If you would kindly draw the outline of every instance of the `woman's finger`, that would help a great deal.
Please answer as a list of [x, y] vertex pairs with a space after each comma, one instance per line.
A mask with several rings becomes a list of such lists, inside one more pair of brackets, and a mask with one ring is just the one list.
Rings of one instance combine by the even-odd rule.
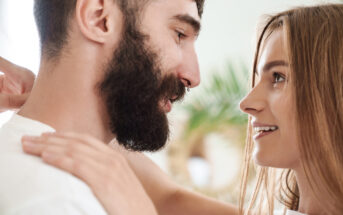
[[130, 178], [132, 173], [128, 172], [129, 167], [123, 158], [119, 157], [112, 157], [108, 155], [105, 155], [98, 151], [93, 151], [93, 153], [89, 153], [89, 148], [86, 150], [81, 150], [86, 148], [80, 148], [76, 152], [71, 153], [65, 145], [60, 146], [58, 145], [50, 145], [44, 149], [41, 156], [44, 162], [70, 173], [81, 179], [86, 182], [89, 186], [98, 190], [102, 189], [102, 192], [106, 192], [103, 189], [110, 189], [117, 184], [115, 180]]
[[40, 136], [36, 137], [28, 136], [24, 136], [22, 139], [23, 146], [23, 150], [27, 153], [38, 156], [42, 156], [42, 152], [53, 149], [63, 151], [71, 157], [79, 155], [89, 156], [98, 161], [102, 156], [97, 153], [97, 150], [87, 145], [82, 142], [68, 138], [53, 136]]
[[[43, 141], [37, 138], [37, 142], [23, 140], [23, 147], [25, 152], [42, 157], [43, 161], [56, 167], [64, 170], [79, 177], [88, 177], [89, 173], [97, 171], [101, 169], [103, 165], [99, 163], [103, 161], [104, 156], [100, 156], [101, 154], [89, 147], [81, 144], [77, 145], [74, 141], [74, 146], [70, 147], [69, 145], [61, 143], [61, 141], [56, 138], [47, 139]], [[87, 167], [88, 171], [84, 171], [83, 167]], [[99, 165], [94, 165], [97, 163]], [[103, 159], [96, 159], [101, 158]]]
[[106, 153], [91, 147], [77, 140], [72, 140], [68, 138], [53, 136], [48, 136], [32, 137], [26, 136], [22, 138], [23, 145], [23, 149], [26, 153], [37, 156], [42, 156], [43, 153], [47, 151], [51, 151], [59, 153], [63, 153], [72, 158], [77, 157], [87, 157], [95, 161], [103, 163], [97, 167], [100, 168], [103, 166], [115, 165], [119, 162], [124, 163], [126, 162], [125, 158], [119, 153], [108, 147]]
[[0, 94], [0, 111], [4, 111], [16, 109], [20, 108], [26, 101], [29, 95], [30, 94], [22, 94], [18, 95], [10, 94]]
[[[83, 180], [92, 190], [96, 196], [103, 204], [107, 211], [115, 211], [118, 209], [113, 205], [113, 201], [119, 203], [122, 208], [127, 208], [127, 212], [131, 210], [133, 204], [141, 203], [143, 209], [152, 204], [140, 182], [124, 157], [120, 154], [105, 144], [83, 135], [70, 134], [56, 134], [44, 135], [40, 137], [23, 137], [23, 149], [41, 156], [44, 162], [55, 167], [65, 171]], [[127, 200], [137, 196], [137, 201], [133, 201], [133, 203]], [[122, 214], [120, 211], [118, 214]]]
[[59, 146], [57, 147], [62, 147], [67, 144], [67, 140], [63, 139], [60, 139], [52, 137], [34, 136], [23, 136], [22, 139], [22, 144], [24, 152], [28, 153], [33, 155], [40, 156], [42, 155], [43, 151], [50, 147]]
[[33, 81], [35, 76], [30, 70], [17, 65], [5, 59], [0, 56], [0, 71], [6, 75], [8, 77], [15, 80], [22, 80], [24, 77], [24, 80], [31, 79], [33, 78]]
[[102, 165], [97, 161], [88, 156], [81, 153], [76, 154], [71, 157], [63, 148], [57, 147], [50, 147], [42, 152], [42, 160], [46, 163], [60, 169], [65, 171], [79, 178], [91, 187], [93, 188], [97, 183], [102, 176], [104, 169]]

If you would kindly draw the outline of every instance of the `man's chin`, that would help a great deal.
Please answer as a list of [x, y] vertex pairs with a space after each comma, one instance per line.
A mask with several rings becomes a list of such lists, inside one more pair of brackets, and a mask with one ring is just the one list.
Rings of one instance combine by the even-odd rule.
[[141, 152], [155, 152], [160, 150], [164, 148], [166, 144], [166, 142], [157, 144], [145, 143], [140, 142], [140, 143], [135, 142], [131, 141], [128, 141], [124, 142], [118, 141], [119, 145], [123, 146], [125, 148], [130, 151]]

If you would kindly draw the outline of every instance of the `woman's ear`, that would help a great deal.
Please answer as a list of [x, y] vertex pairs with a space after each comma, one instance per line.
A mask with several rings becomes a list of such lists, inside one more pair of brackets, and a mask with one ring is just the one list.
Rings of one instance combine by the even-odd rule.
[[121, 11], [117, 5], [114, 0], [77, 0], [76, 10], [76, 18], [77, 24], [80, 30], [85, 37], [90, 40], [97, 43], [104, 44], [108, 41], [113, 41], [113, 38], [115, 38], [115, 32], [119, 36], [122, 29], [123, 21], [123, 16]]

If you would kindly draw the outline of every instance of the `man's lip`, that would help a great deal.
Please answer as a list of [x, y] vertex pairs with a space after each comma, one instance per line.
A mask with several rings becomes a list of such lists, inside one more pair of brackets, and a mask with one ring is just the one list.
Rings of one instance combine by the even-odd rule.
[[172, 102], [169, 100], [168, 99], [165, 105], [165, 112], [167, 113], [171, 112], [172, 108]]
[[160, 104], [162, 109], [165, 113], [169, 113], [172, 109], [172, 102], [169, 98], [168, 100], [163, 100]]
[[178, 99], [178, 96], [176, 95], [174, 96], [169, 99], [171, 102], [172, 103]]

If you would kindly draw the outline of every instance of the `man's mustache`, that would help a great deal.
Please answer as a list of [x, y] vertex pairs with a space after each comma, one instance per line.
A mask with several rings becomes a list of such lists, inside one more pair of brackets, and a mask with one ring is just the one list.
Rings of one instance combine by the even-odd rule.
[[161, 94], [160, 94], [162, 99], [169, 99], [172, 103], [180, 101], [183, 99], [186, 93], [186, 88], [182, 81], [174, 75], [170, 75], [166, 77], [162, 81], [160, 89]]

